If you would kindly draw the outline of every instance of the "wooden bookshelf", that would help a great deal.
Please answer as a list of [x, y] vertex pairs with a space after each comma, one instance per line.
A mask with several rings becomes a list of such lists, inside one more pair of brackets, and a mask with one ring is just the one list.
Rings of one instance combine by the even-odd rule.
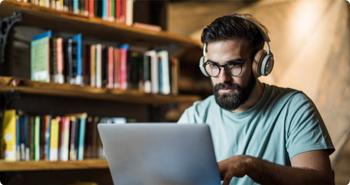
[[106, 169], [108, 168], [108, 164], [106, 160], [100, 159], [87, 159], [89, 160], [73, 161], [17, 161], [13, 162], [5, 161], [0, 161], [0, 172], [4, 172], [4, 171], [8, 172], [13, 171], [36, 171], [41, 170], [39, 171], [48, 170], [74, 170], [95, 169]]
[[98, 100], [119, 102], [130, 103], [143, 104], [158, 105], [174, 103], [189, 103], [195, 101], [199, 99], [199, 97], [190, 95], [164, 95], [143, 93], [139, 91], [135, 90], [123, 90], [91, 87], [67, 84], [58, 84], [52, 83], [38, 82], [10, 77], [0, 77], [0, 93], [14, 93], [43, 96], [69, 97]]
[[178, 51], [175, 53], [179, 53], [179, 50], [184, 51], [194, 47], [199, 48], [201, 44], [187, 37], [176, 34], [163, 31], [153, 31], [145, 29], [132, 27], [125, 24], [107, 21], [98, 18], [86, 16], [69, 12], [56, 10], [49, 8], [35, 5], [28, 3], [24, 3], [13, 0], [6, 0], [0, 4], [0, 16], [9, 16], [15, 11], [23, 13], [23, 19], [20, 24], [23, 25], [28, 25], [36, 27], [49, 28], [58, 31], [62, 31], [64, 32], [68, 30], [72, 32], [82, 33], [87, 36], [97, 37], [104, 40], [109, 40], [128, 43], [130, 44], [152, 46], [166, 46], [173, 45], [173, 51]]

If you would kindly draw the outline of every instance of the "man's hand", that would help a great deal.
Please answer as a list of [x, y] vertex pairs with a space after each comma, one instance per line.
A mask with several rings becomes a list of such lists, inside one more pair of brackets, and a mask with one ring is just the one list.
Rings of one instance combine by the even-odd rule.
[[292, 166], [284, 166], [250, 156], [241, 155], [231, 157], [218, 163], [221, 176], [224, 181], [223, 185], [228, 185], [233, 177], [242, 177], [246, 175], [248, 176], [256, 182], [260, 184], [296, 185], [294, 184], [303, 185], [334, 185], [334, 175], [333, 175], [327, 151], [323, 150], [312, 151], [299, 154], [292, 158], [291, 163]]
[[249, 170], [249, 164], [254, 160], [253, 158], [248, 156], [241, 155], [239, 156], [235, 156], [219, 162], [218, 164], [220, 173], [223, 180], [223, 185], [229, 185], [230, 182], [233, 177], [241, 177], [246, 176]]

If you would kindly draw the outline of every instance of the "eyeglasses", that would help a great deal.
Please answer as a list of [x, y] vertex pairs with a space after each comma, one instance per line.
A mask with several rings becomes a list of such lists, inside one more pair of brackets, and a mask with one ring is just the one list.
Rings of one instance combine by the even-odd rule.
[[242, 72], [242, 68], [245, 62], [241, 60], [236, 60], [238, 61], [228, 63], [223, 65], [221, 65], [215, 62], [208, 60], [203, 65], [204, 68], [207, 73], [210, 77], [218, 77], [221, 71], [221, 68], [224, 68], [225, 72], [229, 72], [231, 75], [235, 77], [240, 76], [241, 72]]

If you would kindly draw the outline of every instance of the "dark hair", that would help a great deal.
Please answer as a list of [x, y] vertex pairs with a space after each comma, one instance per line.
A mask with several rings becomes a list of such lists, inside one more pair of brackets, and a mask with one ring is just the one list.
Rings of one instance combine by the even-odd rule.
[[256, 20], [249, 14], [232, 14], [216, 18], [212, 23], [206, 26], [203, 30], [201, 37], [201, 42], [204, 44], [216, 41], [234, 39], [244, 39], [247, 43], [248, 51], [250, 58], [254, 56], [256, 52], [263, 48], [265, 40], [265, 37], [267, 33], [267, 29], [260, 23]]

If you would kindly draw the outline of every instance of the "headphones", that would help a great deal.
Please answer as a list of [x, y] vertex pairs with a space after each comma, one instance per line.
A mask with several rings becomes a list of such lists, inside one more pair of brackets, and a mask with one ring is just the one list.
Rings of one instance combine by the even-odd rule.
[[[257, 78], [261, 76], [266, 76], [271, 73], [272, 70], [274, 65], [274, 60], [273, 55], [270, 49], [270, 44], [269, 46], [270, 39], [268, 35], [264, 30], [261, 24], [256, 21], [255, 21], [253, 17], [248, 14], [241, 15], [239, 14], [233, 14], [233, 16], [241, 18], [248, 21], [257, 27], [257, 28], [262, 35], [266, 44], [269, 50], [261, 49], [255, 54], [254, 59], [252, 65], [252, 70], [255, 77]], [[209, 77], [209, 75], [206, 71], [204, 66], [205, 60], [206, 62], [207, 43], [204, 43], [203, 48], [203, 53], [200, 59], [199, 63], [199, 67], [201, 71], [204, 76]]]

